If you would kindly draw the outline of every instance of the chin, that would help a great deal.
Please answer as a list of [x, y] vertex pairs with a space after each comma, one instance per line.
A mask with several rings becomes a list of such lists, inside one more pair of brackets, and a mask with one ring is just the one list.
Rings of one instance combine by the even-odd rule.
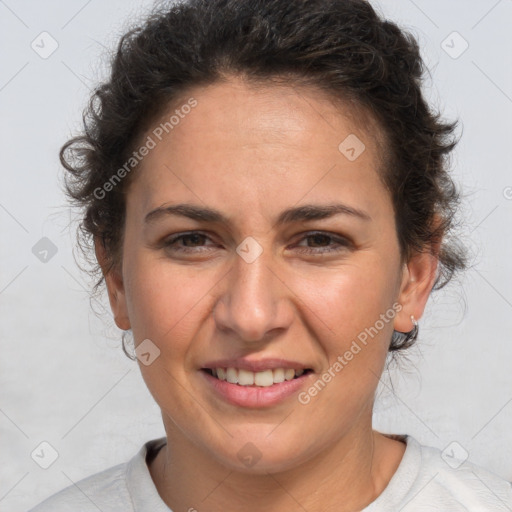
[[233, 471], [246, 474], [261, 475], [283, 472], [292, 469], [305, 462], [310, 458], [307, 453], [298, 451], [296, 447], [303, 446], [299, 440], [293, 441], [289, 436], [285, 444], [283, 436], [277, 437], [271, 441], [262, 436], [256, 437], [245, 434], [233, 438], [229, 447], [233, 449], [226, 453], [226, 444], [220, 446], [218, 451], [212, 455], [224, 466]]

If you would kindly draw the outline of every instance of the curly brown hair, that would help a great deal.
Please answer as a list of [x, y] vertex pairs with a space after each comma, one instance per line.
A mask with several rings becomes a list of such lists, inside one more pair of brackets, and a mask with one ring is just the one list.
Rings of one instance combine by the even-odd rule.
[[[82, 134], [67, 141], [61, 148], [60, 159], [66, 171], [65, 190], [72, 204], [82, 212], [78, 233], [80, 249], [90, 255], [96, 241], [103, 244], [109, 262], [107, 272], [121, 265], [126, 193], [134, 172], [105, 194], [96, 193], [130, 157], [138, 140], [153, 120], [192, 87], [209, 85], [235, 75], [260, 84], [280, 79], [293, 85], [312, 85], [328, 93], [333, 100], [349, 100], [374, 118], [386, 140], [385, 167], [381, 177], [391, 194], [402, 259], [406, 262], [412, 252], [430, 250], [442, 241], [438, 254], [439, 266], [434, 289], [439, 289], [466, 265], [465, 250], [455, 237], [448, 244], [461, 196], [448, 173], [447, 156], [457, 143], [453, 133], [458, 122], [443, 122], [425, 101], [421, 89], [425, 68], [415, 36], [379, 16], [367, 0], [189, 0], [153, 10], [141, 24], [123, 35], [112, 59], [109, 78], [95, 89], [83, 117], [84, 129]], [[407, 333], [394, 332], [389, 349], [395, 351], [407, 348], [415, 342], [417, 329]], [[103, 283], [104, 275], [95, 260], [92, 273], [97, 280], [94, 291]]]

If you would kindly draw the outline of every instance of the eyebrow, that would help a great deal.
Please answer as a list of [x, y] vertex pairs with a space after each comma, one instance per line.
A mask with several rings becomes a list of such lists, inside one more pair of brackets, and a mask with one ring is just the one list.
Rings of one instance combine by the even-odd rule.
[[[276, 221], [276, 225], [280, 226], [286, 224], [297, 222], [306, 221], [320, 220], [342, 214], [352, 216], [367, 221], [372, 220], [369, 214], [359, 209], [340, 203], [321, 205], [308, 204], [287, 209], [281, 212]], [[151, 223], [163, 217], [172, 216], [179, 216], [189, 218], [193, 220], [207, 222], [229, 224], [230, 222], [229, 218], [217, 210], [211, 208], [182, 203], [174, 205], [163, 205], [149, 212], [145, 217], [144, 223]]]

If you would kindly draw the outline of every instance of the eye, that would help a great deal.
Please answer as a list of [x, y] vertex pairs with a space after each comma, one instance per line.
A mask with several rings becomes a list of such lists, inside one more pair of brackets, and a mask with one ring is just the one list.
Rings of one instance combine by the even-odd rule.
[[[346, 250], [351, 247], [352, 244], [346, 238], [334, 235], [324, 232], [315, 232], [307, 234], [300, 240], [303, 241], [313, 240], [313, 244], [319, 244], [321, 248], [308, 247], [299, 249], [298, 252], [305, 254], [318, 254], [334, 252], [340, 252]], [[334, 241], [336, 245], [332, 246], [332, 241]]]
[[[204, 239], [210, 239], [207, 235], [200, 232], [190, 232], [171, 237], [165, 240], [163, 244], [165, 247], [173, 252], [196, 253], [200, 252], [204, 252], [204, 249], [201, 249]], [[183, 246], [180, 242], [186, 243], [191, 242], [187, 245]]]

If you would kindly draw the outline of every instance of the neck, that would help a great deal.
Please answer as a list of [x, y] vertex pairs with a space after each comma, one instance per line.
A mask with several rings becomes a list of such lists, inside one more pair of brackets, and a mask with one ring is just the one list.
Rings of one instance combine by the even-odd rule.
[[235, 471], [221, 464], [195, 445], [179, 430], [166, 424], [167, 445], [163, 447], [149, 467], [152, 478], [163, 501], [175, 512], [194, 510], [214, 512], [242, 509], [248, 512], [265, 510], [269, 512], [295, 512], [300, 508], [313, 512], [346, 512], [363, 509], [378, 497], [386, 487], [399, 465], [405, 450], [405, 444], [372, 430], [370, 417], [369, 428], [354, 428], [332, 445], [300, 465], [289, 470], [272, 473], [252, 474]]

